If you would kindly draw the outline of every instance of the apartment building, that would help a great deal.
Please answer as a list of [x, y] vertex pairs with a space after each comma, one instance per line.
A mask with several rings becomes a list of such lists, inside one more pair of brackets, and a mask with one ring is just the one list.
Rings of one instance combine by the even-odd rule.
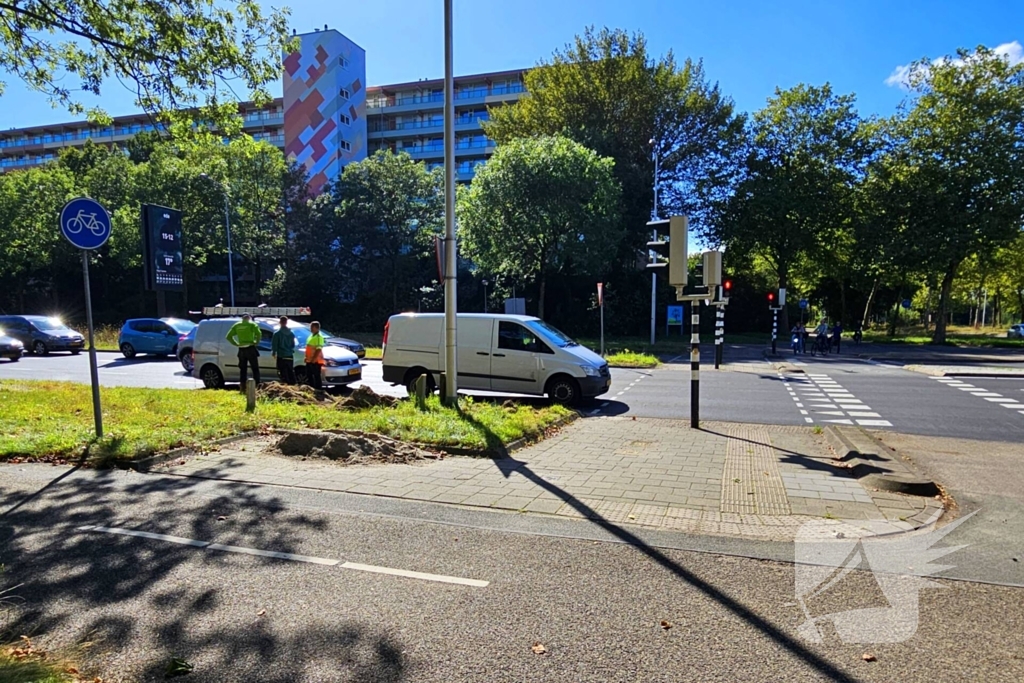
[[[244, 130], [255, 138], [270, 142], [307, 168], [314, 191], [338, 175], [345, 165], [383, 148], [405, 152], [433, 168], [443, 165], [443, 80], [439, 79], [366, 87], [364, 50], [339, 32], [326, 29], [299, 35], [299, 50], [283, 58], [282, 96], [263, 108], [246, 102], [239, 105]], [[160, 130], [160, 126], [143, 113], [116, 117], [110, 126], [96, 126], [80, 121], [0, 131], [0, 172], [39, 165], [55, 159], [62, 148], [84, 144], [86, 140], [109, 145], [122, 145], [139, 132]], [[524, 93], [522, 70], [460, 76], [455, 79], [456, 135], [456, 178], [468, 183], [477, 167], [492, 155], [495, 145], [484, 133], [480, 122], [488, 118], [488, 107], [514, 102]]]

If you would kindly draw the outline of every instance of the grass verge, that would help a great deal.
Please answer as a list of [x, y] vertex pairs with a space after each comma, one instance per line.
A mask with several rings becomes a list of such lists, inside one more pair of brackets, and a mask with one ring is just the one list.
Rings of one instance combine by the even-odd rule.
[[426, 411], [417, 410], [413, 401], [401, 401], [396, 407], [346, 411], [319, 405], [298, 405], [290, 402], [260, 401], [254, 414], [245, 413], [245, 397], [233, 391], [188, 390], [112, 387], [101, 390], [105, 436], [99, 440], [94, 439], [90, 388], [84, 385], [61, 382], [0, 380], [0, 458], [75, 458], [86, 453], [91, 460], [130, 460], [177, 447], [198, 445], [206, 441], [243, 432], [282, 428], [355, 429], [430, 445], [472, 448], [494, 448], [523, 437], [538, 437], [554, 423], [572, 413], [569, 409], [554, 405], [504, 404], [462, 397], [460, 410], [443, 407], [436, 397], [429, 399]]
[[634, 352], [627, 349], [620, 352], [605, 356], [610, 366], [614, 367], [629, 368], [652, 368], [657, 367], [660, 363], [659, 359], [655, 356], [650, 354]]
[[61, 658], [35, 648], [29, 639], [24, 637], [15, 644], [0, 645], [0, 683], [69, 683], [79, 680], [76, 669]]

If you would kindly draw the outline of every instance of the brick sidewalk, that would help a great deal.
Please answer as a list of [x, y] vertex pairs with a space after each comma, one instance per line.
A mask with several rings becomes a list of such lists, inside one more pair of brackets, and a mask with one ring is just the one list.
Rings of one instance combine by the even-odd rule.
[[791, 541], [802, 524], [811, 520], [833, 520], [836, 530], [849, 536], [860, 533], [857, 521], [887, 519], [912, 529], [904, 520], [924, 510], [930, 501], [911, 496], [866, 490], [844, 470], [835, 467], [824, 439], [805, 428], [704, 422], [702, 430], [691, 430], [686, 422], [660, 419], [596, 418], [577, 421], [555, 436], [504, 459], [453, 457], [412, 465], [393, 464], [345, 466], [326, 460], [293, 458], [267, 452], [274, 440], [265, 436], [228, 444], [219, 450], [158, 469], [176, 475], [298, 487], [582, 518], [601, 518], [612, 523], [633, 524], [705, 534], [740, 536]]

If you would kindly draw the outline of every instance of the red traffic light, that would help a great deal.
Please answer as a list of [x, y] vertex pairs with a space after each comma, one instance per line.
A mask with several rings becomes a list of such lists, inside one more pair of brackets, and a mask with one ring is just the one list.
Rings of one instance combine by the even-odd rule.
[[774, 292], [769, 292], [767, 296], [767, 298], [770, 303], [774, 302], [775, 296]]
[[732, 286], [732, 284], [731, 280], [727, 279], [723, 282], [723, 287], [726, 292], [730, 291]]

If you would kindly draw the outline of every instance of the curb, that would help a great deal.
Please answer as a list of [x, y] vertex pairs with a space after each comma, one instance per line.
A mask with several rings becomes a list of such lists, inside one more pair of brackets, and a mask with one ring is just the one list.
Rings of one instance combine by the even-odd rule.
[[964, 377], [987, 378], [1008, 378], [1013, 379], [1020, 378], [1024, 378], [1024, 371], [1017, 371], [1009, 369], [1005, 369], [1005, 371], [987, 372], [980, 370], [956, 370], [948, 371], [929, 366], [917, 364], [903, 365], [903, 369], [909, 371], [934, 377]]
[[895, 458], [889, 455], [889, 449], [861, 427], [829, 426], [824, 431], [826, 441], [836, 452], [836, 459], [845, 463], [851, 473], [870, 493], [871, 489], [920, 497], [925, 499], [924, 509], [905, 520], [917, 527], [932, 523], [945, 511], [945, 507], [936, 497], [943, 494], [935, 482], [921, 476], [901, 458]]
[[[153, 467], [183, 456], [195, 454], [197, 450], [192, 446], [183, 446], [169, 451], [138, 460], [115, 464], [119, 469], [130, 469], [141, 472], [149, 471]], [[258, 432], [244, 432], [239, 434], [210, 441], [205, 443], [215, 445], [223, 445], [255, 436]]]

